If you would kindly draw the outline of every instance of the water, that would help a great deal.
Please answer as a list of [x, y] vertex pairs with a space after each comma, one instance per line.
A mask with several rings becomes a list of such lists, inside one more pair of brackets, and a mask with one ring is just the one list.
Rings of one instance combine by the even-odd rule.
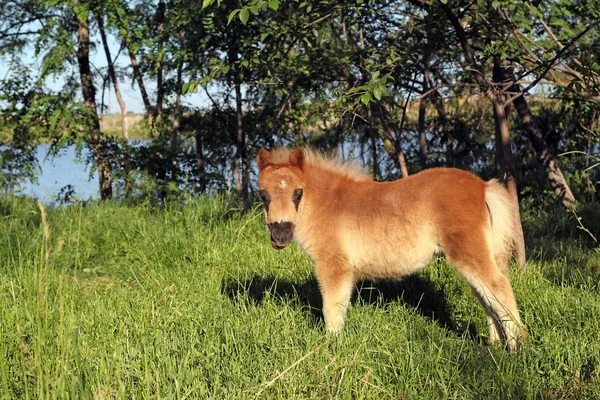
[[69, 146], [63, 149], [54, 157], [46, 157], [50, 146], [49, 144], [41, 144], [36, 149], [36, 158], [39, 164], [40, 169], [37, 183], [28, 181], [21, 184], [21, 193], [41, 200], [46, 203], [54, 201], [62, 188], [68, 185], [72, 185], [74, 192], [78, 199], [83, 200], [95, 199], [99, 197], [99, 185], [97, 171], [90, 176], [90, 166], [85, 164], [85, 161], [90, 154], [88, 149], [84, 148], [81, 153], [81, 157], [77, 157], [77, 150], [75, 145]]
[[[45, 203], [51, 203], [55, 201], [61, 189], [68, 185], [72, 187], [74, 194], [78, 200], [87, 200], [99, 198], [99, 185], [97, 172], [94, 170], [90, 176], [90, 166], [83, 161], [89, 158], [90, 152], [85, 146], [78, 157], [76, 145], [72, 145], [64, 148], [54, 157], [47, 156], [50, 144], [41, 144], [36, 149], [35, 155], [40, 168], [37, 182], [26, 181], [21, 183], [19, 193], [42, 200]], [[357, 155], [359, 151], [355, 143], [346, 142], [344, 146], [345, 153], [348, 158], [360, 163]], [[148, 140], [130, 140], [130, 146], [137, 146], [145, 144]], [[385, 170], [384, 162], [388, 159], [382, 156], [380, 170]], [[251, 164], [256, 169], [256, 163]], [[226, 173], [230, 177], [231, 171]], [[252, 176], [256, 176], [256, 170]]]

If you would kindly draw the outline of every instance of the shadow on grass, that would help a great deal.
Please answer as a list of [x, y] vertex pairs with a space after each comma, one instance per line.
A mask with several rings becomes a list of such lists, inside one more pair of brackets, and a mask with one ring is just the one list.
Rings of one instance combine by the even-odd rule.
[[[412, 308], [419, 314], [433, 321], [450, 332], [462, 336], [467, 335], [474, 341], [479, 340], [474, 324], [458, 324], [452, 320], [452, 306], [448, 303], [446, 295], [428, 279], [418, 275], [411, 275], [401, 280], [361, 281], [356, 285], [357, 289], [352, 297], [352, 304], [357, 304], [375, 305], [384, 307], [389, 304], [400, 303]], [[323, 322], [322, 301], [317, 281], [314, 277], [303, 283], [297, 283], [269, 276], [254, 276], [244, 281], [230, 280], [224, 280], [222, 284], [222, 290], [232, 301], [239, 302], [246, 298], [251, 302], [259, 304], [268, 296], [281, 301], [296, 301], [302, 306], [309, 310], [316, 324]]]

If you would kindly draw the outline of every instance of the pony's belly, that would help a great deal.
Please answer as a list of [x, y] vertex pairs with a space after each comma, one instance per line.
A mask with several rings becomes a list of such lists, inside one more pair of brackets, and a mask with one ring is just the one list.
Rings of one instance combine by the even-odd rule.
[[402, 243], [402, 241], [395, 243], [376, 243], [368, 242], [361, 245], [357, 243], [352, 247], [348, 249], [349, 256], [349, 260], [354, 270], [360, 277], [369, 278], [391, 278], [404, 276], [415, 272], [425, 267], [440, 250], [436, 242], [429, 238], [420, 240]]

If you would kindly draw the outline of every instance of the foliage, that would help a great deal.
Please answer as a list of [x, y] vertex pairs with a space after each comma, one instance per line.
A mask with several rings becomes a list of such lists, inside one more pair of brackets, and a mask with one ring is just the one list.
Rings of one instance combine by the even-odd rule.
[[[30, 50], [41, 57], [40, 79], [60, 74], [75, 77], [67, 79], [64, 94], [74, 100], [80, 84], [75, 75], [78, 48], [75, 36], [80, 15], [91, 12], [105, 23], [108, 36], [129, 56], [130, 64], [117, 65], [118, 76], [144, 90], [145, 122], [136, 134], [149, 140], [132, 149], [109, 140], [104, 146], [117, 190], [128, 187], [130, 174], [140, 174], [155, 182], [159, 198], [176, 188], [187, 190], [229, 190], [242, 163], [252, 176], [252, 157], [261, 145], [309, 145], [362, 161], [378, 180], [399, 178], [403, 156], [411, 173], [430, 166], [453, 166], [477, 171], [487, 177], [498, 175], [495, 149], [494, 115], [472, 72], [446, 11], [450, 10], [459, 19], [479, 70], [492, 89], [512, 102], [515, 96], [504, 83], [492, 81], [494, 62], [506, 67], [522, 90], [552, 156], [568, 152], [569, 156], [557, 159], [576, 198], [594, 199], [599, 178], [597, 170], [587, 168], [600, 151], [598, 131], [598, 15], [595, 2], [553, 0], [549, 2], [475, 1], [370, 1], [354, 0], [286, 1], [268, 0], [187, 2], [178, 0], [83, 2], [48, 2], [13, 0], [2, 3], [0, 54], [14, 61]], [[526, 126], [508, 107], [521, 195], [543, 194], [549, 186]], [[208, 101], [203, 107], [184, 108], [181, 101], [201, 93]], [[96, 85], [110, 82], [105, 68], [93, 71]], [[85, 114], [75, 100], [66, 121]], [[89, 23], [92, 42], [99, 42], [97, 23]], [[89, 143], [92, 138], [75, 134]], [[119, 192], [127, 198], [130, 189]], [[72, 125], [83, 130], [85, 123]]]
[[0, 88], [0, 189], [13, 192], [26, 180], [35, 180], [39, 156], [36, 152], [36, 146], [42, 142], [53, 142], [55, 150], [59, 148], [59, 142], [67, 140], [72, 143], [82, 138], [85, 124], [84, 119], [85, 111], [81, 110], [81, 105], [72, 101], [67, 94], [57, 94], [50, 91], [34, 79], [32, 72], [27, 66], [18, 65], [12, 69]]

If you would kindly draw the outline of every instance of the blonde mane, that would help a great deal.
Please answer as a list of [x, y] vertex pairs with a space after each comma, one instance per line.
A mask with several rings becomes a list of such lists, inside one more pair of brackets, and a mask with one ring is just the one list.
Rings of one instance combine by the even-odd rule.
[[[367, 173], [364, 170], [361, 166], [354, 162], [346, 160], [337, 160], [332, 156], [328, 156], [308, 148], [302, 148], [305, 156], [305, 161], [309, 167], [321, 170], [356, 181], [373, 181], [372, 177]], [[272, 156], [271, 160], [273, 164], [285, 164], [289, 163], [289, 157], [291, 150], [284, 148], [278, 148], [271, 152]]]

